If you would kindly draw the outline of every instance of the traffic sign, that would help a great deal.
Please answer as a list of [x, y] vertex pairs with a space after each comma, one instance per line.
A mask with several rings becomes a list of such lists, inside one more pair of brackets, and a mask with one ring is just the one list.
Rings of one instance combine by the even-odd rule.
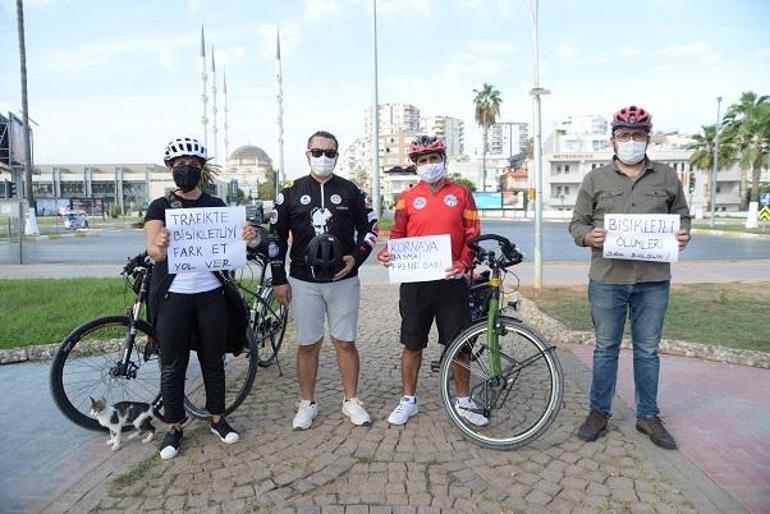
[[758, 213], [758, 220], [763, 222], [770, 221], [770, 205], [766, 205], [760, 209]]
[[770, 205], [770, 192], [763, 192], [765, 193], [761, 193], [759, 197], [759, 201], [760, 205], [762, 205], [766, 206]]

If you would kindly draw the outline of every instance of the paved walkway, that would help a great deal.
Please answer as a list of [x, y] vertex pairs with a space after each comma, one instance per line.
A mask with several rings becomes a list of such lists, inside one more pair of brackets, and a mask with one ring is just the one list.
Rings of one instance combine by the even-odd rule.
[[[420, 379], [421, 412], [404, 427], [389, 427], [385, 420], [399, 396], [397, 288], [371, 285], [364, 287], [359, 345], [362, 358], [361, 397], [375, 420], [371, 427], [353, 427], [339, 411], [342, 395], [333, 352], [328, 344], [322, 354], [317, 391], [320, 413], [314, 428], [306, 432], [293, 432], [290, 426], [297, 390], [293, 361], [295, 342], [289, 332], [283, 355], [284, 377], [279, 377], [275, 367], [260, 371], [253, 393], [230, 420], [242, 430], [242, 442], [228, 447], [214, 439], [201, 422], [188, 426], [182, 454], [170, 463], [158, 460], [155, 447], [134, 442], [112, 455], [106, 445], [93, 449], [93, 455], [105, 460], [48, 505], [47, 512], [121, 511], [306, 512], [677, 512], [745, 512], [744, 508], [721, 489], [682, 453], [660, 450], [633, 429], [634, 413], [619, 401], [611, 432], [597, 443], [582, 443], [573, 434], [585, 414], [589, 371], [567, 347], [560, 350], [566, 381], [564, 405], [557, 420], [547, 434], [530, 447], [508, 452], [486, 450], [466, 441], [447, 420], [440, 404], [436, 375], [424, 370]], [[434, 344], [429, 351], [439, 353]]]
[[[770, 370], [738, 366], [675, 356], [663, 356], [661, 365], [660, 406], [668, 427], [678, 438], [682, 452], [735, 498], [755, 513], [770, 513], [770, 393]], [[619, 368], [618, 395], [631, 406], [634, 401], [632, 354], [631, 350], [622, 350]], [[584, 364], [590, 367], [592, 363], [592, 347], [574, 347], [574, 352]]]

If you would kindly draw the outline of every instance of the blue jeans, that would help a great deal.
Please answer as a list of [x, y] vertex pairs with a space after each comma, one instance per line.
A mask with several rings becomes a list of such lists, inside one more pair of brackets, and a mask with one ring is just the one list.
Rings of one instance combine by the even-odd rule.
[[658, 352], [664, 319], [668, 304], [670, 281], [637, 283], [632, 285], [615, 285], [590, 281], [588, 290], [592, 321], [595, 329], [596, 341], [593, 357], [593, 375], [590, 394], [590, 408], [609, 417], [616, 384], [619, 352], [626, 318], [630, 311], [631, 332], [633, 344], [633, 361], [637, 417], [646, 417], [658, 415], [657, 396], [659, 373], [659, 359]]

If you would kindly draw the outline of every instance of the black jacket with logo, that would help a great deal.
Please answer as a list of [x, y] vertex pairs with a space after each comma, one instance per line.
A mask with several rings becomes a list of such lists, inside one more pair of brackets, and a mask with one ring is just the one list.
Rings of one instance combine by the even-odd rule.
[[315, 236], [327, 233], [335, 236], [341, 243], [344, 255], [352, 255], [357, 265], [346, 278], [356, 276], [358, 267], [366, 260], [375, 245], [377, 237], [377, 218], [366, 200], [366, 194], [350, 181], [335, 175], [322, 185], [309, 174], [287, 184], [277, 196], [275, 202], [275, 209], [271, 215], [269, 254], [274, 285], [286, 284], [285, 260], [288, 249], [289, 232], [292, 238], [290, 276], [304, 281], [317, 282], [307, 268], [305, 261], [307, 245]]

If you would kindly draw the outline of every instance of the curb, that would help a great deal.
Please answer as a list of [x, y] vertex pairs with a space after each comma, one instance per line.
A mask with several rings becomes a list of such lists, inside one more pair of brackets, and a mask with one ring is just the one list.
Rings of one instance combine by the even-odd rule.
[[714, 229], [716, 230], [695, 227], [691, 229], [692, 233], [703, 235], [715, 235], [735, 238], [758, 239], [766, 239], [770, 238], [770, 235], [738, 231], [729, 231]]
[[[753, 350], [739, 350], [715, 345], [668, 339], [662, 339], [659, 347], [660, 353], [680, 356], [697, 358], [711, 361], [766, 369], [770, 369], [770, 353]], [[541, 311], [533, 301], [521, 297], [521, 314], [527, 322], [536, 328], [548, 339], [555, 342], [567, 344], [593, 345], [595, 340], [593, 332], [569, 330], [564, 324]], [[632, 348], [631, 339], [624, 337], [620, 348], [628, 349]]]

